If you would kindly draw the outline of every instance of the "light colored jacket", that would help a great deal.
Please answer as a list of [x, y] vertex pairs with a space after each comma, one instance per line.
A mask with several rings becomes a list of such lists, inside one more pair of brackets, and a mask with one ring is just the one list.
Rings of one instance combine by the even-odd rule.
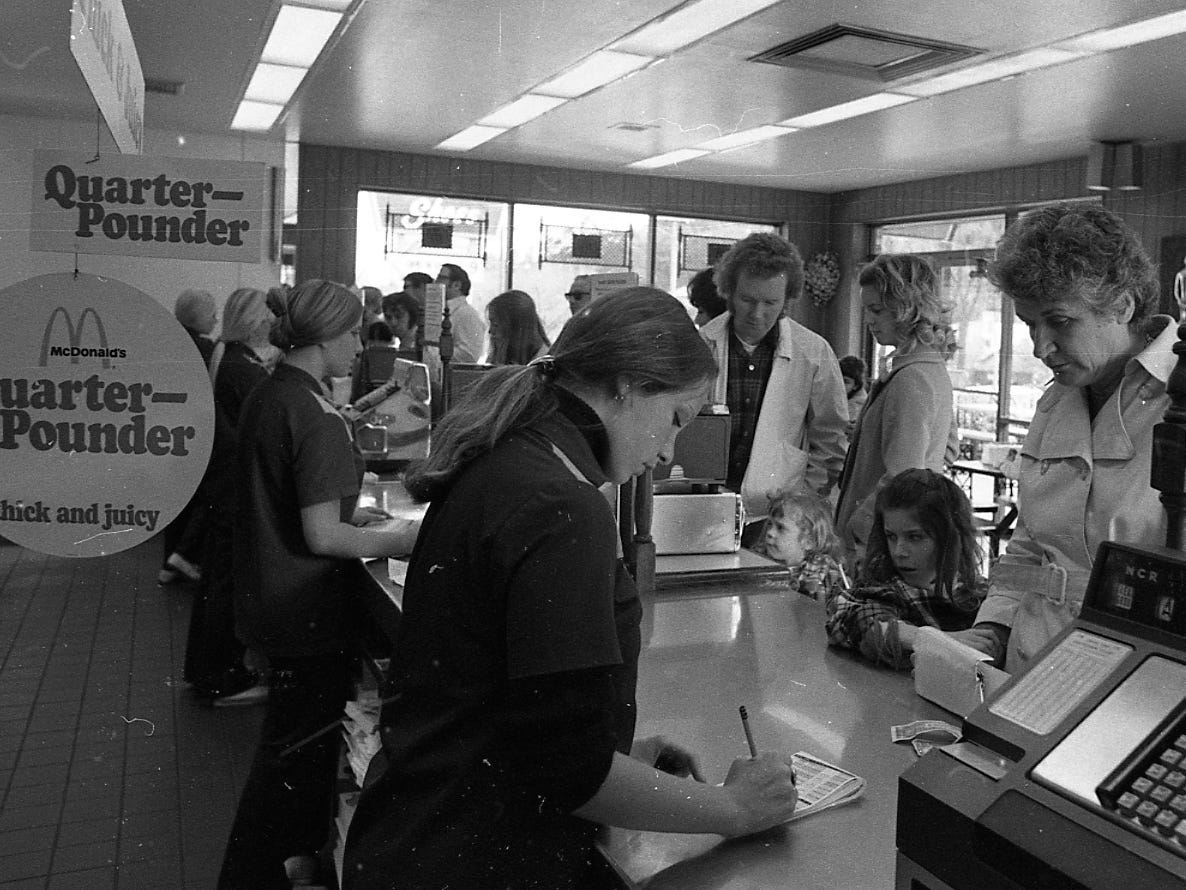
[[1039, 400], [1020, 458], [1018, 523], [1005, 553], [990, 573], [990, 591], [977, 616], [977, 623], [993, 622], [1010, 628], [1005, 669], [1017, 671], [1080, 613], [1098, 544], [1108, 539], [1138, 546], [1165, 546], [1166, 517], [1157, 492], [1150, 485], [1153, 427], [1162, 420], [1169, 401], [1164, 387], [1176, 360], [1171, 349], [1177, 338], [1177, 323], [1165, 315], [1166, 326], [1142, 352], [1128, 362], [1120, 386], [1091, 420], [1084, 390], [1053, 383]]
[[[846, 393], [836, 356], [827, 341], [797, 322], [783, 316], [779, 321], [779, 341], [756, 425], [750, 459], [740, 490], [748, 519], [761, 519], [768, 514], [769, 499], [780, 490], [792, 488], [805, 481], [811, 488], [826, 496], [834, 485], [843, 466], [848, 418]], [[700, 332], [712, 350], [718, 367], [711, 398], [715, 404], [727, 403], [728, 346], [732, 335], [730, 311], [707, 323]]]
[[451, 328], [454, 340], [454, 352], [452, 360], [458, 363], [477, 363], [485, 351], [486, 327], [479, 312], [468, 302], [468, 298], [455, 298], [447, 302], [450, 314]]
[[860, 418], [851, 443], [846, 475], [838, 502], [836, 529], [844, 545], [847, 566], [863, 555], [873, 523], [876, 496], [881, 487], [901, 471], [912, 468], [924, 468], [943, 473], [946, 464], [955, 458], [955, 434], [952, 385], [945, 360], [936, 349], [924, 349], [891, 358], [891, 375], [867, 404]]

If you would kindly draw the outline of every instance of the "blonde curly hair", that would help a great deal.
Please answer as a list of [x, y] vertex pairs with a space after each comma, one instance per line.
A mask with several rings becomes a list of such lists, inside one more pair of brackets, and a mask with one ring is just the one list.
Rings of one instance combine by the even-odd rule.
[[950, 322], [954, 305], [942, 298], [939, 275], [929, 261], [920, 256], [911, 254], [881, 254], [861, 270], [858, 279], [860, 285], [876, 287], [884, 306], [894, 319], [898, 330], [905, 341], [912, 341], [935, 348], [946, 358], [950, 358], [958, 347], [956, 332]]

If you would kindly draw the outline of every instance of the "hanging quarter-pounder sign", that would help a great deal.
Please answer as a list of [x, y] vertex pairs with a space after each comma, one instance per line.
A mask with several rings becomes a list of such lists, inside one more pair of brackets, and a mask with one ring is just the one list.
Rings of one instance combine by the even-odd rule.
[[30, 249], [85, 254], [108, 254], [250, 263], [261, 263], [272, 226], [264, 207], [268, 169], [264, 163], [198, 160], [112, 154], [95, 159], [73, 152], [37, 151], [34, 156]]
[[160, 532], [191, 499], [205, 471], [213, 443], [214, 407], [210, 381], [196, 344], [168, 310], [152, 298], [122, 282], [89, 275], [61, 273], [27, 279], [0, 291], [0, 535], [29, 549], [58, 556], [93, 557], [125, 550]]

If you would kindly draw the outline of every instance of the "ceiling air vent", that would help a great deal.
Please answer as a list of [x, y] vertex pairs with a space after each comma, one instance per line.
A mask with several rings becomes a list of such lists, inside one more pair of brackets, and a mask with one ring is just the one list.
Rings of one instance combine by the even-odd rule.
[[840, 24], [836, 24], [779, 45], [753, 56], [749, 60], [789, 67], [800, 67], [821, 70], [885, 82], [901, 79], [978, 55], [982, 50], [965, 46], [941, 42], [919, 37]]

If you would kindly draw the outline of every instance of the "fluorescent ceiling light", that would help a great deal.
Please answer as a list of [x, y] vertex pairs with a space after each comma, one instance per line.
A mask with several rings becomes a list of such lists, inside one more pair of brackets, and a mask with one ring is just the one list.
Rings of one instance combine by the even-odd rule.
[[999, 58], [914, 83], [895, 86], [895, 90], [917, 97], [927, 97], [990, 81], [1002, 79], [1032, 70], [1064, 63], [1081, 57], [1082, 53], [1050, 48], [1039, 48], [1011, 56]]
[[258, 64], [244, 95], [245, 99], [261, 102], [287, 104], [307, 73], [306, 68], [270, 64], [262, 62]]
[[631, 168], [642, 169], [653, 169], [678, 163], [700, 157], [709, 154], [708, 150], [686, 148], [673, 151], [634, 162], [626, 165]]
[[532, 90], [534, 94], [566, 98], [575, 98], [622, 77], [647, 65], [655, 60], [651, 57], [604, 50], [592, 54], [565, 72]]
[[294, 6], [281, 6], [261, 57], [261, 61], [283, 65], [311, 68], [342, 18], [342, 13]]
[[698, 144], [696, 148], [714, 151], [724, 151], [779, 137], [795, 132], [795, 128], [772, 125], [765, 125], [723, 136]]
[[770, 6], [779, 0], [697, 0], [678, 7], [671, 13], [658, 17], [613, 44], [613, 49], [653, 56], [664, 56]]
[[505, 132], [507, 128], [473, 125], [448, 138], [434, 147], [438, 149], [464, 151], [469, 150]]
[[1118, 48], [1129, 46], [1181, 33], [1186, 31], [1186, 9], [1123, 26], [1093, 32], [1052, 44], [1059, 48], [1080, 52], [1104, 52]]
[[479, 125], [507, 129], [519, 126], [551, 110], [567, 101], [561, 98], [531, 94], [529, 93], [477, 121]]
[[915, 96], [884, 92], [874, 94], [782, 121], [781, 125], [791, 127], [802, 128], [818, 126], [858, 116], [915, 101]]
[[242, 130], [269, 131], [284, 108], [284, 105], [243, 100], [239, 105], [231, 125], [231, 129]]

